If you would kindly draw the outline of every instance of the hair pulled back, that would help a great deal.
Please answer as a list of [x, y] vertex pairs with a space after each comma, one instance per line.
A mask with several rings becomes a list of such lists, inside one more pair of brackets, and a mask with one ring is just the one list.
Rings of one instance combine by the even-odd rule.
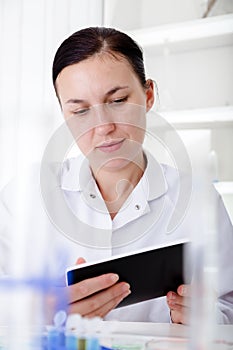
[[139, 46], [131, 37], [124, 33], [112, 28], [100, 27], [91, 27], [82, 29], [74, 33], [62, 42], [55, 55], [53, 63], [52, 73], [54, 86], [56, 91], [56, 85], [55, 87], [56, 80], [60, 72], [66, 67], [73, 64], [78, 63], [96, 54], [104, 52], [109, 53], [114, 55], [114, 53], [122, 56], [128, 61], [136, 74], [143, 87], [146, 83], [145, 72], [143, 57], [143, 52]]

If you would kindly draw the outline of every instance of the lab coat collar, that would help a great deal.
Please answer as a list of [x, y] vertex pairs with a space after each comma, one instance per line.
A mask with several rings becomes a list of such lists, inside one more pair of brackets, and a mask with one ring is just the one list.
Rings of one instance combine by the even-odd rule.
[[62, 165], [61, 180], [61, 187], [63, 190], [72, 191], [82, 191], [91, 178], [92, 176], [88, 161], [83, 155], [80, 155], [79, 157], [67, 159]]
[[[61, 184], [61, 189], [69, 191], [80, 191], [99, 192], [98, 188], [92, 174], [89, 164], [88, 160], [82, 155], [78, 157], [69, 159], [64, 162], [62, 167]], [[147, 162], [147, 166], [143, 176], [137, 186], [141, 183], [143, 188], [144, 193], [148, 201], [150, 201], [160, 197], [166, 193], [168, 189], [165, 173], [165, 168], [160, 164], [156, 160], [148, 151], [145, 151]]]
[[150, 201], [160, 197], [166, 193], [168, 189], [168, 185], [166, 179], [165, 172], [165, 168], [159, 163], [157, 161], [148, 151], [146, 151], [147, 165], [146, 169], [142, 178], [142, 187], [143, 185], [145, 192], [146, 190], [148, 194], [147, 196], [147, 200]]

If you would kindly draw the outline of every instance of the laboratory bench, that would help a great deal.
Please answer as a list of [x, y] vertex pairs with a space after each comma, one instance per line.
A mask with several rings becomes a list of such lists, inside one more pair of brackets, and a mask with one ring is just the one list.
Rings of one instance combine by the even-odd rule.
[[[211, 350], [233, 350], [233, 325], [215, 325], [212, 334], [212, 339], [208, 341], [205, 339], [200, 340], [200, 334], [196, 334], [192, 331], [192, 327], [179, 324], [174, 324], [138, 322], [128, 322], [104, 321], [98, 331], [97, 336], [101, 345], [98, 349], [131, 350], [165, 350], [169, 349], [176, 350], [192, 349]], [[62, 347], [61, 348], [56, 346], [54, 341], [51, 341], [49, 347], [41, 346], [43, 347], [35, 346], [35, 342], [28, 347], [26, 346], [22, 348], [22, 350], [58, 350], [62, 349], [67, 350], [97, 350], [96, 346], [83, 346], [75, 347], [71, 345]], [[0, 350], [7, 350], [13, 348], [8, 346], [4, 340], [9, 332], [8, 327], [0, 327]], [[38, 329], [32, 329], [30, 330], [32, 335], [38, 335], [39, 333]], [[89, 335], [85, 337], [94, 337]], [[21, 349], [20, 346], [16, 348]]]

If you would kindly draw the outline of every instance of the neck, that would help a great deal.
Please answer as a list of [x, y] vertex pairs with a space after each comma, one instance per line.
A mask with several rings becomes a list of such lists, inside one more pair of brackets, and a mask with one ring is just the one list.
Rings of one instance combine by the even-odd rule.
[[143, 175], [146, 165], [143, 152], [140, 152], [134, 160], [130, 162], [125, 166], [121, 168], [116, 170], [105, 168], [101, 169], [98, 173], [93, 172], [96, 181], [100, 191], [112, 218], [113, 219], [124, 203], [134, 188], [138, 183]]

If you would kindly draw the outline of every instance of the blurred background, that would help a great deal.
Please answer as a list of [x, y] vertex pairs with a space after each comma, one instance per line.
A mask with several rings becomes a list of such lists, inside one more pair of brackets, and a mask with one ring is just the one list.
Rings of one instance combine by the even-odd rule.
[[[163, 116], [177, 129], [189, 153], [194, 167], [198, 167], [199, 159], [205, 155], [211, 159], [213, 172], [212, 177], [223, 196], [231, 217], [233, 217], [233, 164], [232, 160], [233, 136], [233, 0], [78, 0], [0, 0], [0, 7], [0, 190], [14, 174], [18, 159], [26, 159], [39, 162], [49, 138], [63, 121], [59, 106], [53, 90], [51, 68], [55, 52], [62, 40], [75, 31], [85, 26], [110, 26], [128, 32], [140, 45], [144, 51], [147, 76], [153, 79], [158, 87], [159, 99], [153, 109]], [[164, 153], [155, 142], [148, 141], [148, 148], [157, 148], [160, 161], [169, 161]], [[149, 129], [153, 132], [153, 122]]]

